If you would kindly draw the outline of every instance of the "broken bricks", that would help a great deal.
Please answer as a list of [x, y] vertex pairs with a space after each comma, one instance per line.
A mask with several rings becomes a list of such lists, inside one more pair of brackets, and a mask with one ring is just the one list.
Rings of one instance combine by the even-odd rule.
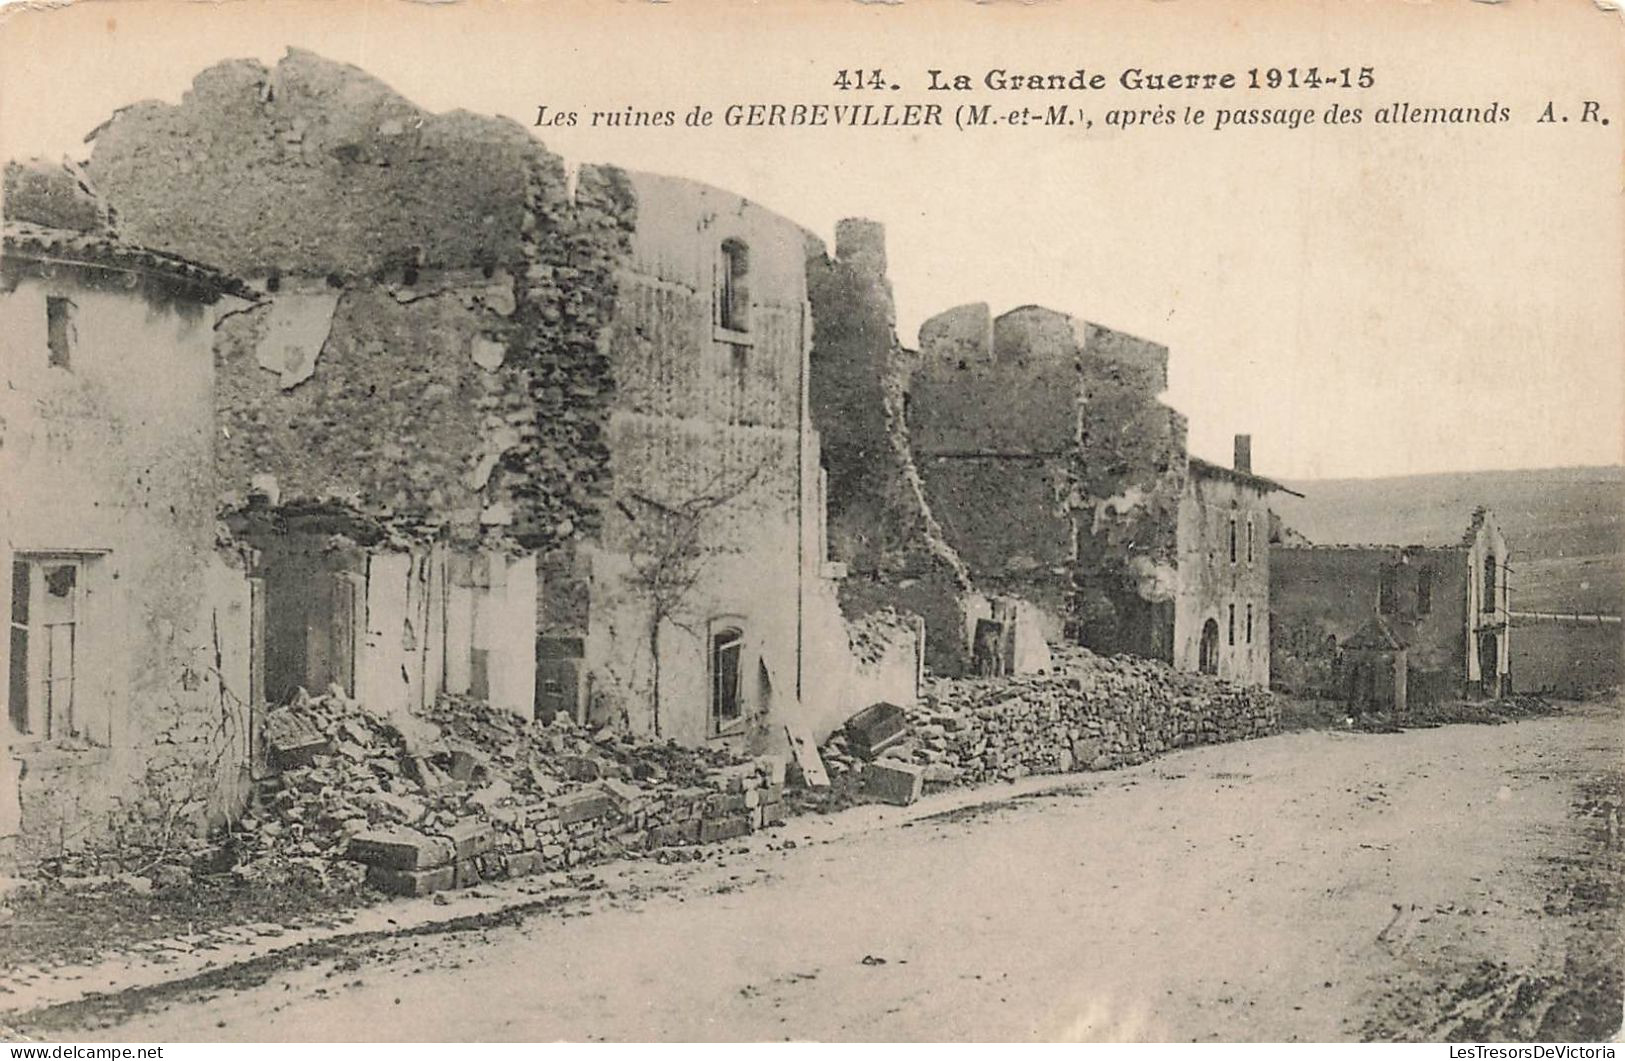
[[843, 728], [847, 738], [847, 746], [855, 754], [865, 759], [873, 759], [888, 748], [906, 739], [909, 733], [907, 716], [900, 706], [880, 701], [850, 717]]
[[925, 770], [924, 766], [890, 760], [882, 760], [870, 764], [863, 769], [864, 791], [878, 801], [905, 807], [918, 800], [922, 794]]
[[456, 845], [450, 838], [443, 836], [429, 836], [412, 829], [391, 829], [364, 832], [351, 839], [347, 852], [348, 859], [374, 867], [403, 871], [415, 871], [433, 868], [447, 864], [458, 855]]
[[389, 894], [407, 897], [420, 897], [453, 887], [456, 881], [457, 870], [450, 864], [423, 870], [402, 870], [376, 865], [368, 866], [366, 880], [369, 885]]
[[265, 717], [264, 736], [274, 766], [280, 771], [311, 765], [317, 755], [330, 754], [331, 746], [326, 735], [319, 731], [309, 719], [291, 709], [286, 708], [272, 711]]
[[484, 876], [481, 862], [495, 845], [494, 831], [490, 824], [473, 820], [463, 820], [434, 835], [408, 829], [377, 830], [360, 834], [351, 840], [348, 850], [349, 859], [368, 865], [367, 880], [372, 886], [394, 895], [417, 897], [448, 888], [461, 888], [480, 883]]
[[[235, 834], [245, 875], [272, 880], [298, 858], [312, 860], [325, 881], [366, 880], [388, 893], [413, 897], [474, 882], [516, 876], [676, 845], [735, 839], [784, 818], [785, 758], [744, 759], [730, 750], [641, 743], [623, 734], [587, 731], [562, 716], [545, 725], [526, 722], [474, 700], [444, 695], [421, 718], [384, 720], [368, 714], [359, 703], [335, 690], [319, 697], [304, 696], [287, 709], [286, 731], [305, 735], [288, 747], [312, 746], [312, 762], [265, 779]], [[313, 734], [330, 735], [338, 753], [315, 752]]]

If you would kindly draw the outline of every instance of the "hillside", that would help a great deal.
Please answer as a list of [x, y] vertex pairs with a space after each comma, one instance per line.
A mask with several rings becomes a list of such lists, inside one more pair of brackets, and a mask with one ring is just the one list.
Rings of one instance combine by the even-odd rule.
[[1625, 467], [1600, 467], [1434, 474], [1374, 479], [1297, 481], [1287, 484], [1306, 495], [1303, 499], [1277, 494], [1273, 503], [1285, 524], [1317, 544], [1449, 544], [1459, 541], [1476, 506], [1485, 505], [1494, 511], [1512, 549], [1514, 607], [1520, 610], [1625, 612]]

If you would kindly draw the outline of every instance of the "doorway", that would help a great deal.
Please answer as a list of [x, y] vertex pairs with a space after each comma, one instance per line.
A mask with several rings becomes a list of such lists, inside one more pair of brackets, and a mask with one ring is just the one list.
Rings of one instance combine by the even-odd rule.
[[1199, 671], [1205, 674], [1216, 675], [1218, 671], [1219, 627], [1215, 619], [1209, 618], [1204, 625], [1199, 646]]

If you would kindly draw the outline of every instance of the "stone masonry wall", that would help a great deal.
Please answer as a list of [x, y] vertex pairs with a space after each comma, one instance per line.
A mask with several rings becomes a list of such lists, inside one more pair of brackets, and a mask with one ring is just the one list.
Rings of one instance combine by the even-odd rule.
[[294, 49], [272, 69], [252, 61], [225, 62], [201, 73], [178, 106], [149, 101], [121, 111], [95, 133], [90, 170], [133, 239], [223, 267], [262, 289], [261, 303], [223, 322], [218, 344], [222, 438], [218, 465], [226, 502], [240, 500], [254, 481], [273, 476], [283, 500], [344, 500], [360, 511], [429, 535], [505, 537], [535, 548], [569, 540], [598, 523], [607, 465], [605, 425], [614, 388], [603, 340], [635, 216], [634, 197], [619, 170], [594, 167], [571, 186], [561, 161], [511, 121], [461, 113], [429, 114], [358, 69]]
[[1177, 583], [1177, 526], [1186, 468], [1186, 418], [1157, 400], [1167, 385], [1167, 347], [1090, 323], [1082, 326], [1080, 368], [1084, 411], [1076, 467], [1079, 504], [1073, 616], [1079, 641], [1101, 652], [1127, 652], [1168, 661], [1173, 659], [1174, 590]]
[[1176, 748], [1253, 738], [1274, 732], [1280, 719], [1276, 700], [1265, 690], [1231, 685], [1215, 679], [1178, 672], [1157, 661], [1096, 656], [1083, 649], [1058, 650], [1051, 673], [989, 679], [935, 680], [928, 682], [922, 710], [926, 723], [916, 728], [915, 760], [927, 763], [927, 778], [971, 783], [995, 779], [1012, 780], [1025, 775], [1108, 768], [1139, 762]]
[[809, 399], [812, 422], [821, 434], [823, 463], [828, 473], [828, 533], [831, 558], [847, 565], [848, 575], [840, 587], [841, 609], [851, 619], [896, 607], [925, 618], [927, 663], [938, 673], [961, 673], [966, 666], [966, 605], [972, 591], [970, 573], [948, 541], [933, 512], [910, 445], [906, 394], [913, 358], [898, 342], [882, 225], [861, 219], [845, 219], [837, 225], [835, 253], [829, 256], [820, 242], [808, 241], [807, 275], [813, 322]]

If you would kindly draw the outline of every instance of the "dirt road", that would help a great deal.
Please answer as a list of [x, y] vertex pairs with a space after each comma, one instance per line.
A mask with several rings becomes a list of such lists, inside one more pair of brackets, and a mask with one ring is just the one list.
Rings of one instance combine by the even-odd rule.
[[1311, 732], [1182, 752], [1134, 769], [1080, 777], [1072, 787], [820, 843], [794, 821], [783, 833], [798, 846], [677, 867], [643, 863], [583, 905], [531, 916], [518, 923], [378, 941], [142, 998], [65, 1007], [22, 1018], [21, 1029], [39, 1036], [113, 1035], [123, 1040], [985, 1039], [1332, 1040], [1363, 1038], [1599, 1038], [1620, 1025], [1621, 711], [1594, 704], [1559, 716], [1498, 726], [1457, 726], [1384, 735]]

